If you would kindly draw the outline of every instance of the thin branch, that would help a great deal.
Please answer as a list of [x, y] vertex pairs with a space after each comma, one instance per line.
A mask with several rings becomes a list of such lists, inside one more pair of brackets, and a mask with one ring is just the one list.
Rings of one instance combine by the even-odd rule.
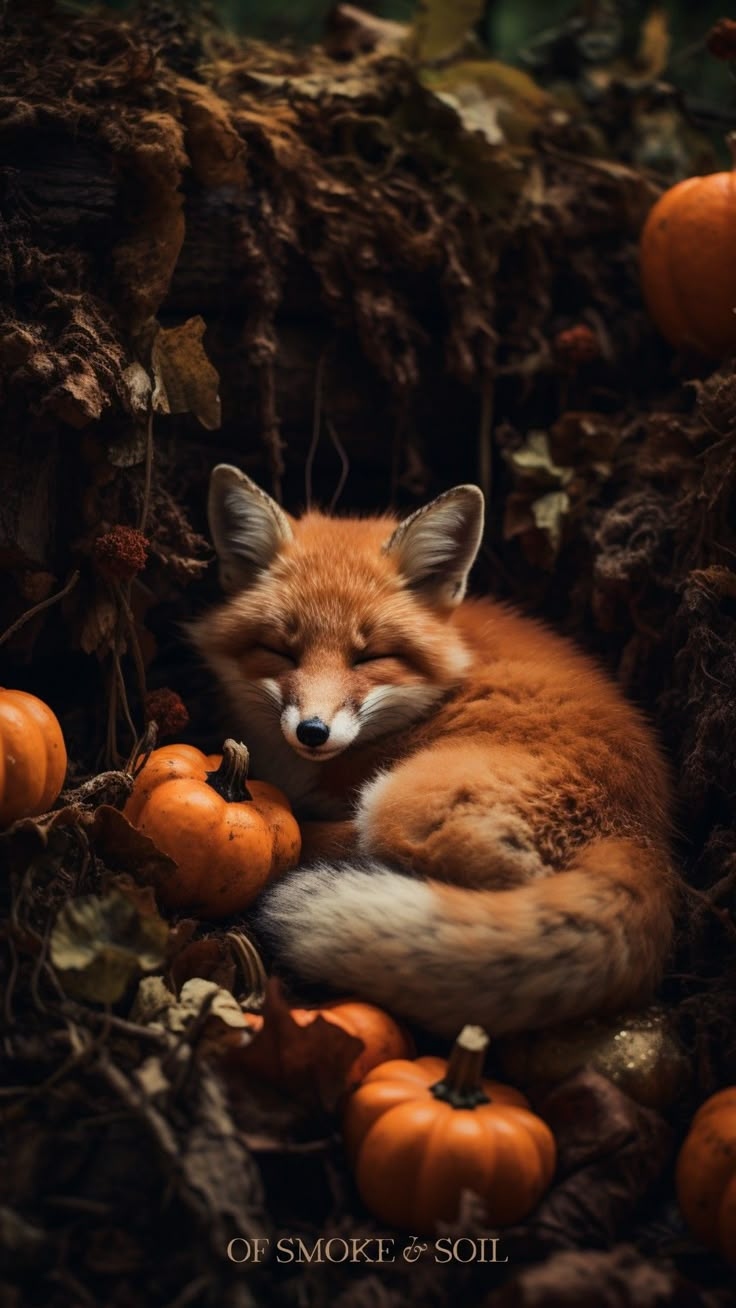
[[141, 706], [143, 710], [147, 690], [146, 671], [136, 627], [136, 622], [131, 605], [131, 593], [132, 581], [128, 581], [124, 587], [116, 581], [113, 585], [115, 596], [127, 622], [127, 635], [133, 660], [136, 670]]
[[326, 424], [329, 436], [341, 460], [341, 471], [337, 486], [329, 505], [329, 511], [333, 512], [338, 502], [346, 483], [350, 468], [350, 462], [346, 451], [338, 435], [335, 427], [331, 419], [327, 417]]
[[0, 637], [0, 646], [6, 642], [32, 618], [41, 612], [49, 608], [67, 596], [77, 583], [80, 575], [79, 570], [75, 570], [62, 589], [55, 594], [40, 602], [22, 614]]

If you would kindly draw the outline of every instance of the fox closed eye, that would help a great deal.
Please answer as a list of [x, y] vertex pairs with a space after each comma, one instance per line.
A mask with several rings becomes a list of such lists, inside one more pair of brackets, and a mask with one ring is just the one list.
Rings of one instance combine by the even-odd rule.
[[353, 661], [353, 666], [391, 659], [399, 659], [400, 655], [386, 651], [387, 652], [362, 653], [354, 656]]
[[279, 658], [289, 663], [296, 667], [297, 661], [293, 654], [283, 649], [263, 643], [259, 643], [255, 647], [257, 651]]

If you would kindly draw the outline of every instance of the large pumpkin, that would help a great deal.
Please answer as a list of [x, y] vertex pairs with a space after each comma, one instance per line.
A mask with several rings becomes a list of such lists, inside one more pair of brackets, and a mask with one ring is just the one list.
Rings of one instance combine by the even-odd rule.
[[640, 254], [642, 287], [649, 312], [664, 336], [678, 349], [691, 349], [711, 358], [720, 358], [736, 350], [736, 180], [736, 172], [721, 172], [681, 181], [663, 194], [648, 215], [641, 237]]
[[681, 1209], [695, 1236], [707, 1246], [716, 1249], [729, 1261], [736, 1264], [736, 1087], [730, 1087], [714, 1095], [703, 1104], [695, 1116], [678, 1158], [676, 1173], [676, 1188]]
[[475, 1191], [484, 1201], [490, 1226], [511, 1225], [531, 1212], [551, 1182], [556, 1162], [555, 1140], [546, 1124], [531, 1112], [526, 1098], [512, 1087], [480, 1079], [488, 1037], [479, 1027], [465, 1026], [447, 1062], [435, 1057], [392, 1061], [375, 1068], [347, 1101], [344, 1116], [344, 1137], [363, 1202], [383, 1222], [421, 1234], [434, 1235], [439, 1221], [453, 1221], [458, 1215], [462, 1190]]
[[[289, 1016], [298, 1028], [309, 1027], [319, 1017], [361, 1040], [365, 1048], [348, 1068], [345, 1078], [345, 1091], [362, 1081], [371, 1069], [390, 1060], [411, 1057], [414, 1047], [409, 1034], [386, 1012], [374, 1005], [357, 1000], [328, 1003], [313, 1009], [289, 1008]], [[289, 1049], [277, 1049], [274, 1053], [267, 1049], [259, 1065], [256, 1058], [252, 1065], [266, 1078], [277, 1083], [284, 1082], [288, 1077]], [[244, 1017], [248, 1027], [257, 1032], [263, 1028], [264, 1017], [256, 1013], [245, 1013]]]
[[21, 691], [0, 688], [0, 827], [6, 827], [21, 817], [41, 814], [49, 809], [61, 791], [67, 769], [67, 755], [63, 735], [57, 718], [48, 706], [34, 695]]
[[158, 848], [178, 863], [178, 874], [161, 880], [155, 890], [164, 907], [198, 911], [209, 918], [221, 918], [245, 909], [265, 885], [296, 862], [300, 852], [300, 830], [283, 793], [267, 782], [247, 781], [248, 751], [244, 745], [227, 739], [221, 756], [206, 756], [191, 745], [169, 745], [153, 752], [137, 777], [124, 811], [130, 822], [151, 838]]

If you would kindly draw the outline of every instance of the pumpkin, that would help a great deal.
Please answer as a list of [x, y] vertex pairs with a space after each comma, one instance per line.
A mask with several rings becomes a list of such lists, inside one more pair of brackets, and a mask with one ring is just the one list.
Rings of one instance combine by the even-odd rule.
[[736, 1087], [730, 1087], [715, 1094], [704, 1103], [695, 1115], [688, 1135], [679, 1154], [676, 1171], [676, 1189], [681, 1210], [694, 1235], [705, 1245], [715, 1249], [736, 1266]]
[[525, 1096], [509, 1086], [480, 1079], [488, 1038], [480, 1027], [465, 1026], [447, 1062], [435, 1057], [391, 1061], [373, 1069], [347, 1101], [342, 1130], [363, 1203], [381, 1220], [396, 1227], [432, 1236], [439, 1222], [457, 1219], [463, 1189], [476, 1192], [484, 1202], [488, 1221], [493, 1227], [514, 1223], [531, 1212], [551, 1182], [556, 1162], [556, 1146], [549, 1127], [531, 1111]]
[[188, 745], [169, 745], [154, 751], [138, 774], [124, 811], [126, 818], [179, 865], [176, 875], [161, 877], [156, 887], [157, 898], [164, 908], [195, 910], [211, 918], [222, 918], [245, 909], [267, 883], [296, 863], [300, 852], [300, 831], [284, 793], [268, 782], [247, 782], [249, 757], [246, 745], [227, 739], [221, 756], [208, 756]]
[[663, 334], [676, 349], [694, 349], [707, 357], [720, 358], [736, 350], [736, 261], [732, 258], [736, 233], [736, 173], [721, 172], [681, 181], [663, 194], [649, 213], [641, 235], [640, 260], [642, 287], [649, 312]]
[[50, 708], [36, 696], [22, 691], [0, 688], [0, 827], [8, 826], [21, 817], [37, 815], [47, 811], [58, 797], [64, 781], [67, 765], [66, 747], [59, 722]]
[[[319, 1017], [362, 1041], [364, 1048], [347, 1070], [344, 1081], [346, 1091], [361, 1081], [371, 1069], [390, 1060], [411, 1057], [414, 1047], [409, 1034], [388, 1014], [376, 1006], [356, 1000], [329, 1003], [313, 1009], [290, 1008], [288, 1015], [298, 1028], [308, 1028]], [[268, 1051], [257, 1065], [260, 1074], [273, 1082], [282, 1083], [288, 1078], [289, 1051], [279, 1047], [274, 1054]], [[245, 1022], [255, 1033], [263, 1029], [264, 1017], [258, 1013], [244, 1013]], [[288, 1042], [288, 1031], [281, 1027], [281, 1045]]]

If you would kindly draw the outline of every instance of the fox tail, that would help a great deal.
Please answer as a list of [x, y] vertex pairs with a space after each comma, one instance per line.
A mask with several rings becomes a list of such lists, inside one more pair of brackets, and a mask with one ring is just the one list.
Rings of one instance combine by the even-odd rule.
[[650, 995], [661, 975], [672, 937], [675, 878], [666, 856], [660, 848], [628, 839], [605, 838], [585, 846], [567, 869], [507, 890], [480, 890], [410, 877], [372, 860], [321, 863], [289, 873], [263, 896], [256, 909], [254, 926], [281, 966], [304, 982], [315, 983], [370, 1001], [442, 1035], [454, 1036], [464, 1023], [478, 1023], [494, 1035], [541, 1027], [642, 1002]]

